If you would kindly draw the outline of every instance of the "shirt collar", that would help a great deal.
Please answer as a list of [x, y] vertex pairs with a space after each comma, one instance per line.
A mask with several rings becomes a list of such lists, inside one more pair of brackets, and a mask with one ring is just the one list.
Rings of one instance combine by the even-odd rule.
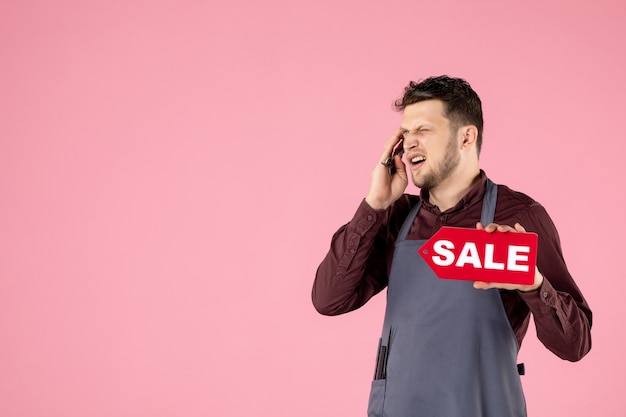
[[[480, 169], [480, 179], [475, 186], [470, 189], [466, 195], [462, 197], [460, 201], [453, 207], [445, 211], [444, 213], [452, 213], [481, 202], [486, 191], [486, 187], [487, 177], [484, 171]], [[430, 203], [429, 198], [429, 191], [424, 189], [420, 190], [420, 197], [423, 207], [430, 211], [439, 215], [440, 211], [438, 207]]]

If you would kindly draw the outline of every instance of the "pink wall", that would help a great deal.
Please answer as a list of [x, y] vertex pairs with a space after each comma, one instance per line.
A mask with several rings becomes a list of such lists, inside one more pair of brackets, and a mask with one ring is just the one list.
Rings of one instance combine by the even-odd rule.
[[274, 0], [269, 2], [135, 1], [4, 1], [0, 12], [0, 415], [15, 417], [64, 416], [364, 416], [384, 301], [380, 296], [358, 312], [332, 319], [317, 315], [310, 302], [311, 282], [335, 229], [350, 218], [368, 187], [369, 174], [384, 142], [400, 121], [390, 105], [409, 80], [442, 73], [468, 78], [483, 99], [487, 119], [482, 166], [493, 179], [530, 194], [545, 205], [560, 230], [567, 262], [595, 313], [593, 351], [579, 364], [566, 363], [553, 356], [529, 333], [520, 355], [529, 373], [523, 378], [530, 416], [625, 416], [623, 347], [624, 237], [624, 141], [622, 131], [626, 82], [624, 5], [616, 0], [588, 2], [416, 1], [351, 2]]

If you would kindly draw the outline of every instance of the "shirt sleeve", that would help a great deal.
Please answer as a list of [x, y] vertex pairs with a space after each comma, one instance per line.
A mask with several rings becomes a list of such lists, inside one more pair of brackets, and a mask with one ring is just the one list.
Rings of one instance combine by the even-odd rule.
[[540, 204], [535, 204], [519, 219], [519, 223], [530, 232], [538, 233], [538, 241], [537, 268], [544, 277], [543, 284], [538, 290], [526, 293], [520, 292], [520, 297], [528, 306], [533, 316], [538, 338], [548, 349], [561, 358], [571, 361], [578, 361], [589, 352], [591, 345], [591, 339], [590, 330], [592, 322], [592, 313], [580, 290], [575, 283], [566, 266], [560, 245], [560, 241], [556, 228], [544, 208]]
[[351, 221], [339, 229], [333, 236], [330, 249], [326, 256], [318, 268], [313, 286], [312, 297], [313, 304], [318, 312], [325, 315], [339, 315], [359, 308], [388, 284], [385, 233], [385, 219], [388, 214], [389, 210], [374, 210], [363, 200]]

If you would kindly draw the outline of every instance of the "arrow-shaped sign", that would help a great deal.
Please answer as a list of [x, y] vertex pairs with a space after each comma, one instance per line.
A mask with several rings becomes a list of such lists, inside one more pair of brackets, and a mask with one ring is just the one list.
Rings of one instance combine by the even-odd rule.
[[432, 236], [418, 251], [439, 278], [450, 279], [532, 285], [534, 281], [538, 236], [534, 233], [506, 232], [496, 232], [489, 233], [483, 230], [452, 227], [443, 227]]

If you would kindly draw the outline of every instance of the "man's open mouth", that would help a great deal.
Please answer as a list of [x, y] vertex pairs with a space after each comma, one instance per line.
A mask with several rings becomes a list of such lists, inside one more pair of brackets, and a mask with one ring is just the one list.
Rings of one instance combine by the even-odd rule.
[[426, 157], [424, 156], [415, 156], [417, 157], [413, 157], [410, 161], [412, 165], [413, 166], [417, 166], [424, 162], [426, 159]]

